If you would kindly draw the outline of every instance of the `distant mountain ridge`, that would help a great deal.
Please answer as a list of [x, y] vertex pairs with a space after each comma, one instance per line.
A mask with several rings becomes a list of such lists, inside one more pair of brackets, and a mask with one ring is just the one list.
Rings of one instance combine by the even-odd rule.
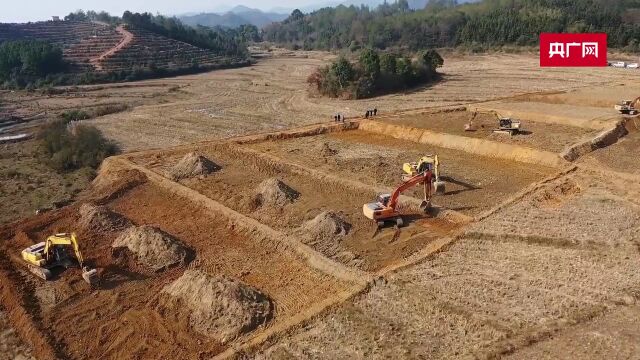
[[182, 22], [188, 25], [193, 26], [199, 25], [213, 27], [217, 26], [235, 28], [244, 25], [254, 25], [259, 28], [261, 28], [271, 23], [281, 21], [287, 18], [290, 14], [284, 13], [264, 12], [260, 10], [246, 7], [247, 6], [238, 5], [227, 12], [222, 14], [216, 13], [202, 13], [194, 15], [185, 15], [178, 17]]
[[[179, 19], [184, 23], [191, 26], [195, 26], [199, 25], [211, 27], [219, 26], [224, 27], [234, 28], [244, 25], [254, 25], [259, 28], [261, 28], [274, 22], [279, 22], [285, 20], [295, 8], [276, 7], [268, 11], [264, 11], [242, 5], [238, 5], [225, 11], [212, 12], [192, 13], [180, 15]], [[349, 6], [358, 6], [363, 5], [374, 8], [385, 2], [385, 0], [351, 0], [335, 1], [330, 0], [296, 8], [306, 14], [325, 7], [335, 7], [340, 5]], [[429, 0], [408, 0], [410, 8], [415, 9], [423, 9]], [[458, 3], [474, 2], [478, 0], [458, 0]], [[391, 3], [395, 1], [386, 1]]]

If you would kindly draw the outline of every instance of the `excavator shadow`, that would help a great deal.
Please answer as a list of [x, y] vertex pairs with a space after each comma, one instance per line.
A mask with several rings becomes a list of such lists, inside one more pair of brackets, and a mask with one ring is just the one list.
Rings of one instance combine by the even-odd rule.
[[469, 191], [479, 190], [482, 189], [482, 188], [466, 182], [454, 179], [448, 176], [441, 176], [442, 180], [452, 184], [458, 185], [463, 187], [463, 189], [456, 190], [450, 191], [445, 192], [444, 196], [449, 195], [454, 195]]
[[138, 281], [147, 279], [149, 276], [142, 274], [126, 270], [116, 265], [110, 265], [105, 267], [102, 273], [101, 278], [101, 283], [100, 288], [104, 290], [108, 290], [113, 289], [119, 286], [124, 283], [131, 281]]
[[432, 217], [432, 215], [428, 214], [408, 214], [401, 216], [403, 224], [402, 226], [398, 226], [394, 221], [389, 221], [385, 222], [383, 226], [377, 226], [372, 236], [372, 239], [383, 241], [390, 243], [392, 243], [400, 239], [403, 231], [412, 227], [416, 226], [415, 224], [417, 221]]

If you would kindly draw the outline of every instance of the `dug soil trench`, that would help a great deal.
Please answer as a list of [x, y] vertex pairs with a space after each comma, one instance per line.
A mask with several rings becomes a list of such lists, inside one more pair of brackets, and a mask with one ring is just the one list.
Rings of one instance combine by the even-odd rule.
[[[442, 178], [446, 183], [446, 192], [444, 196], [435, 196], [432, 201], [439, 206], [473, 216], [491, 208], [528, 185], [558, 171], [554, 168], [474, 155], [459, 151], [405, 141], [382, 135], [356, 130], [311, 137], [291, 139], [280, 141], [269, 141], [246, 145], [250, 149], [259, 151], [293, 163], [339, 177], [358, 181], [373, 187], [385, 186], [394, 187], [401, 183], [402, 163], [414, 161], [427, 154], [439, 154]], [[416, 190], [406, 193], [418, 198], [422, 196], [421, 191]], [[373, 200], [373, 194], [363, 200], [369, 202]], [[353, 200], [350, 206], [355, 208], [359, 203]], [[326, 148], [332, 149], [328, 156]]]
[[[444, 236], [460, 225], [441, 218], [433, 218], [407, 208], [407, 226], [397, 233], [392, 227], [375, 234], [376, 225], [362, 214], [362, 205], [375, 199], [375, 191], [367, 188], [352, 188], [340, 182], [316, 178], [310, 174], [295, 171], [285, 164], [268, 161], [243, 152], [233, 144], [202, 146], [199, 151], [221, 165], [221, 170], [207, 177], [183, 180], [181, 183], [202, 194], [277, 230], [282, 231], [329, 257], [346, 265], [369, 271], [377, 270], [394, 263], [412, 254], [439, 237]], [[331, 212], [348, 226], [348, 230], [340, 228], [334, 235], [334, 226], [327, 226], [327, 233], [309, 237], [308, 223], [324, 212]], [[260, 193], [266, 182], [272, 182], [276, 179], [287, 187], [290, 195], [287, 200], [275, 205], [263, 202], [265, 195]], [[152, 156], [148, 158], [135, 158], [138, 163], [149, 166], [158, 174], [163, 174], [167, 166], [182, 155], [178, 153], [160, 160]]]
[[[488, 140], [500, 143], [529, 147], [535, 149], [559, 153], [569, 146], [584, 139], [594, 137], [597, 131], [579, 127], [550, 123], [527, 121], [522, 121], [522, 133], [513, 136], [493, 132], [498, 126], [498, 121], [495, 114], [484, 112], [477, 112], [474, 117], [474, 106], [469, 106], [468, 111], [460, 110], [393, 116], [375, 117], [376, 121], [415, 128], [427, 129], [434, 132]], [[464, 126], [471, 120], [476, 131], [465, 131]]]
[[[173, 357], [178, 358], [210, 357], [223, 351], [235, 341], [242, 341], [314, 307], [330, 297], [341, 296], [352, 286], [311, 268], [297, 255], [256, 234], [237, 230], [223, 217], [148, 182], [136, 185], [120, 184], [123, 189], [113, 188], [111, 194], [98, 194], [103, 207], [97, 209], [70, 207], [16, 224], [3, 232], [9, 240], [4, 245], [7, 254], [19, 254], [20, 250], [56, 232], [76, 230], [87, 263], [99, 269], [101, 281], [99, 290], [93, 292], [81, 278], [79, 269], [69, 269], [58, 274], [54, 281], [45, 284], [26, 271], [19, 260], [8, 260], [6, 265], [18, 274], [22, 286], [13, 286], [8, 291], [20, 298], [29, 299], [29, 303], [15, 305], [32, 321], [17, 323], [18, 330], [36, 334], [36, 328], [44, 333], [41, 343], [34, 343], [34, 352], [45, 358], [59, 357], [77, 359], [94, 358], [96, 353], [108, 358], [127, 358], [134, 354], [147, 358]], [[228, 323], [228, 328], [214, 326], [203, 332], [201, 327], [197, 329], [180, 307], [171, 306], [162, 290], [182, 275], [184, 266], [162, 266], [163, 272], [155, 272], [144, 264], [138, 264], [138, 256], [154, 254], [140, 251], [142, 246], [134, 247], [134, 258], [121, 257], [110, 249], [116, 239], [131, 240], [130, 234], [119, 226], [76, 226], [83, 217], [96, 219], [96, 212], [116, 221], [111, 225], [129, 222], [137, 226], [149, 225], [183, 245], [194, 253], [184, 261], [182, 251], [177, 261], [210, 277], [225, 276], [233, 284], [240, 282], [269, 298], [272, 310], [258, 322], [246, 322], [240, 312], [236, 318], [240, 325]], [[96, 189], [114, 183], [98, 178]], [[156, 239], [156, 235], [139, 238], [143, 240]], [[234, 287], [245, 294], [244, 287]], [[86, 220], [88, 224], [103, 224]]]

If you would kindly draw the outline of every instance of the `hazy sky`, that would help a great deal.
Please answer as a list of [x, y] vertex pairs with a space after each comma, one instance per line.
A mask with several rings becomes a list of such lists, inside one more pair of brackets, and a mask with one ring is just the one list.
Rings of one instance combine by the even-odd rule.
[[49, 19], [54, 15], [63, 16], [78, 9], [99, 11], [103, 10], [115, 15], [121, 15], [126, 10], [141, 12], [145, 11], [155, 13], [167, 14], [171, 15], [188, 12], [211, 11], [232, 7], [240, 4], [265, 10], [277, 7], [293, 8], [323, 1], [305, 0], [301, 1], [289, 0], [235, 0], [231, 1], [219, 0], [88, 0], [0, 0], [0, 22], [23, 22]]

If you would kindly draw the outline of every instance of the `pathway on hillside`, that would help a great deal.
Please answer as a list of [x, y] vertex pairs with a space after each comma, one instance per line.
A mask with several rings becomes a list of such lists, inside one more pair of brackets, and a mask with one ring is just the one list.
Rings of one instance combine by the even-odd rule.
[[124, 36], [117, 45], [96, 57], [90, 59], [89, 62], [94, 66], [97, 71], [102, 71], [103, 69], [101, 62], [106, 58], [114, 54], [131, 43], [134, 37], [132, 33], [126, 30], [123, 25], [119, 25], [116, 29], [117, 32]]

